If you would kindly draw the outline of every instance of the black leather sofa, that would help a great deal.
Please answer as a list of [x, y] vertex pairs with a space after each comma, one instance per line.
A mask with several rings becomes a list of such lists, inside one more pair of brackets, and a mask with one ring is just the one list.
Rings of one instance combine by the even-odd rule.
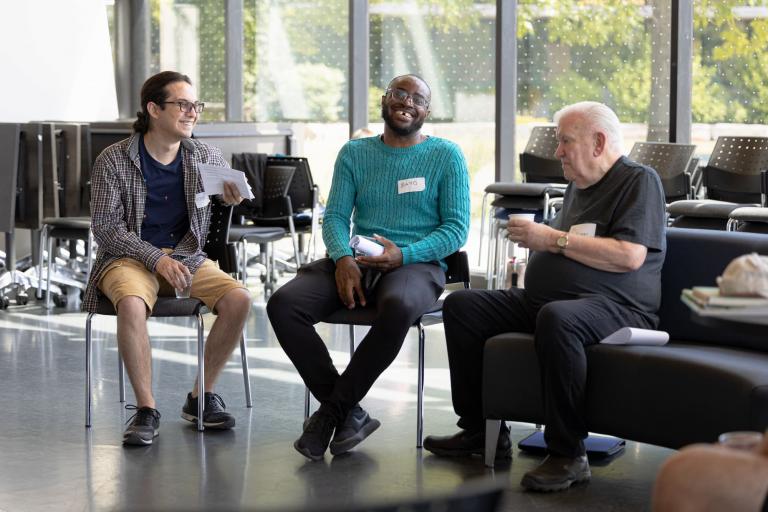
[[[692, 229], [667, 228], [668, 249], [662, 273], [661, 329], [670, 333], [670, 343], [664, 346], [623, 346], [595, 345], [587, 349], [588, 367], [586, 412], [589, 431], [677, 449], [692, 442], [714, 442], [721, 432], [738, 430], [765, 430], [768, 425], [768, 326], [711, 321], [703, 325], [680, 300], [681, 290], [696, 285], [714, 285], [716, 278], [733, 258], [751, 252], [768, 254], [768, 235]], [[499, 422], [504, 420], [544, 423], [539, 369], [531, 334], [505, 333], [488, 339], [484, 350], [483, 403], [487, 426], [486, 465], [492, 466]]]

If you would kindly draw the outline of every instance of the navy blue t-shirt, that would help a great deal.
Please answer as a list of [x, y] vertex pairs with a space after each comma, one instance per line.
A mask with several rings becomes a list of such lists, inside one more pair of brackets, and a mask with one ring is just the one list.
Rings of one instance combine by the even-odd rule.
[[184, 191], [184, 183], [181, 148], [173, 161], [167, 165], [162, 164], [154, 159], [145, 148], [142, 135], [139, 142], [139, 150], [142, 171], [147, 189], [147, 195], [143, 220], [141, 228], [141, 239], [159, 248], [174, 248], [179, 242], [189, 229], [189, 220]]

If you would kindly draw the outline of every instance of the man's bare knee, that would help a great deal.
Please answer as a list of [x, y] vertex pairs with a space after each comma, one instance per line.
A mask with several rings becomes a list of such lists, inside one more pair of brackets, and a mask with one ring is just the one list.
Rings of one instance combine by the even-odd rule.
[[236, 318], [245, 318], [249, 312], [251, 307], [252, 301], [250, 293], [246, 290], [241, 288], [237, 288], [229, 291], [217, 301], [215, 308], [216, 312], [219, 317]]
[[120, 300], [116, 306], [117, 314], [120, 319], [129, 320], [135, 319], [146, 320], [149, 314], [147, 306], [143, 299], [137, 296], [126, 296]]

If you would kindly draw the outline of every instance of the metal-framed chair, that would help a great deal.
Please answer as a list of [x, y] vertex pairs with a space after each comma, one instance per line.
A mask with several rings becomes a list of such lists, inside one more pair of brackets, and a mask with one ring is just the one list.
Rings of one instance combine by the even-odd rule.
[[725, 230], [730, 213], [737, 208], [765, 206], [764, 194], [761, 194], [761, 175], [768, 167], [768, 137], [737, 137], [721, 136], [717, 140], [709, 161], [701, 171], [703, 186], [706, 190], [706, 199], [675, 201], [666, 208], [672, 219], [671, 226], [696, 228]]
[[[555, 126], [535, 126], [532, 130], [525, 149], [520, 155], [520, 169], [523, 182], [499, 182], [488, 185], [485, 189], [481, 211], [481, 228], [478, 264], [481, 264], [484, 230], [488, 229], [488, 252], [486, 274], [489, 289], [504, 281], [500, 275], [505, 263], [501, 249], [506, 244], [500, 243], [501, 233], [506, 226], [506, 214], [516, 212], [535, 213], [540, 220], [547, 220], [549, 216], [551, 200], [562, 196], [567, 183], [564, 177], [561, 162], [555, 156], [558, 140]], [[488, 198], [489, 194], [494, 194], [494, 198], [488, 207]]]
[[[198, 397], [204, 396], [204, 324], [202, 315], [209, 311], [201, 300], [194, 298], [178, 299], [174, 297], [159, 297], [152, 311], [152, 317], [192, 317], [196, 318], [197, 334], [198, 379]], [[228, 243], [229, 227], [231, 221], [232, 207], [222, 205], [215, 199], [212, 203], [211, 222], [204, 251], [210, 259], [217, 261], [225, 272], [231, 272], [230, 266], [234, 264], [233, 247]], [[111, 302], [105, 296], [101, 296], [96, 313], [88, 313], [86, 320], [85, 349], [86, 396], [85, 413], [85, 427], [90, 428], [92, 424], [92, 322], [94, 314], [116, 316], [116, 312]], [[246, 407], [252, 407], [251, 393], [244, 331], [240, 340], [240, 349], [246, 401]], [[118, 366], [120, 402], [125, 402], [125, 389], [124, 366], [120, 355], [118, 352]], [[204, 400], [198, 400], [197, 431], [203, 431], [203, 412]]]
[[692, 199], [693, 195], [690, 172], [692, 167], [696, 167], [699, 159], [692, 159], [696, 146], [689, 144], [668, 143], [660, 142], [636, 142], [629, 153], [628, 158], [639, 163], [649, 166], [657, 172], [661, 180], [665, 195], [665, 200], [668, 204], [678, 200]]
[[[297, 233], [293, 227], [293, 207], [289, 191], [295, 175], [295, 168], [291, 166], [267, 166], [264, 177], [261, 215], [266, 218], [279, 220], [284, 218], [291, 229], [291, 235], [296, 262], [301, 262]], [[240, 245], [241, 274], [243, 284], [247, 283], [247, 243], [254, 243], [259, 244], [265, 267], [264, 289], [265, 295], [269, 295], [274, 289], [275, 284], [274, 271], [274, 252], [273, 243], [285, 237], [288, 233], [284, 228], [277, 226], [263, 226], [252, 224], [231, 226], [229, 234], [229, 241]]]
[[[254, 224], [258, 226], [283, 227], [293, 236], [299, 234], [299, 248], [303, 258], [302, 262], [297, 262], [297, 268], [301, 263], [313, 260], [316, 252], [317, 233], [320, 219], [319, 194], [319, 188], [314, 182], [307, 157], [290, 156], [271, 156], [266, 160], [267, 170], [274, 166], [288, 166], [296, 169], [287, 194], [291, 198], [292, 214], [290, 218], [271, 215], [267, 212], [253, 218]], [[310, 239], [305, 252], [302, 248], [302, 237], [305, 233], [309, 235]]]
[[[413, 327], [417, 327], [419, 335], [418, 357], [417, 398], [417, 448], [422, 448], [423, 430], [423, 401], [425, 334], [424, 327], [442, 323], [442, 313], [443, 299], [441, 298], [414, 322]], [[331, 324], [345, 324], [349, 326], [350, 357], [354, 352], [356, 346], [354, 326], [372, 326], [376, 318], [376, 310], [372, 307], [349, 309], [345, 308], [338, 310], [322, 321]], [[470, 287], [470, 273], [467, 253], [463, 251], [458, 251], [446, 257], [446, 263], [448, 267], [446, 271], [446, 284], [455, 283], [463, 283], [465, 289]], [[310, 409], [310, 392], [308, 387], [305, 392], [305, 400], [304, 413], [305, 419], [309, 417]]]
[[767, 201], [768, 193], [768, 172], [764, 171], [761, 174], [761, 203], [764, 207], [744, 207], [738, 208], [730, 212], [727, 228], [728, 231], [738, 231], [762, 233], [768, 234], [768, 205]]

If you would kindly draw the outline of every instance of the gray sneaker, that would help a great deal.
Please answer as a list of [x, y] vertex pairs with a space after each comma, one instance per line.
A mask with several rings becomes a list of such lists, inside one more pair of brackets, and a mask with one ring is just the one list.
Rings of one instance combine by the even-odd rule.
[[161, 416], [158, 410], [148, 407], [144, 407], [138, 408], [134, 405], [128, 404], [125, 408], [129, 410], [136, 410], [135, 414], [126, 422], [130, 424], [124, 433], [123, 440], [123, 445], [133, 445], [144, 446], [153, 444], [153, 439], [159, 435], [159, 421]]
[[361, 442], [377, 429], [381, 426], [379, 421], [370, 417], [368, 413], [357, 404], [348, 414], [343, 424], [336, 428], [335, 434], [330, 444], [330, 451], [332, 455], [338, 455], [349, 451]]

